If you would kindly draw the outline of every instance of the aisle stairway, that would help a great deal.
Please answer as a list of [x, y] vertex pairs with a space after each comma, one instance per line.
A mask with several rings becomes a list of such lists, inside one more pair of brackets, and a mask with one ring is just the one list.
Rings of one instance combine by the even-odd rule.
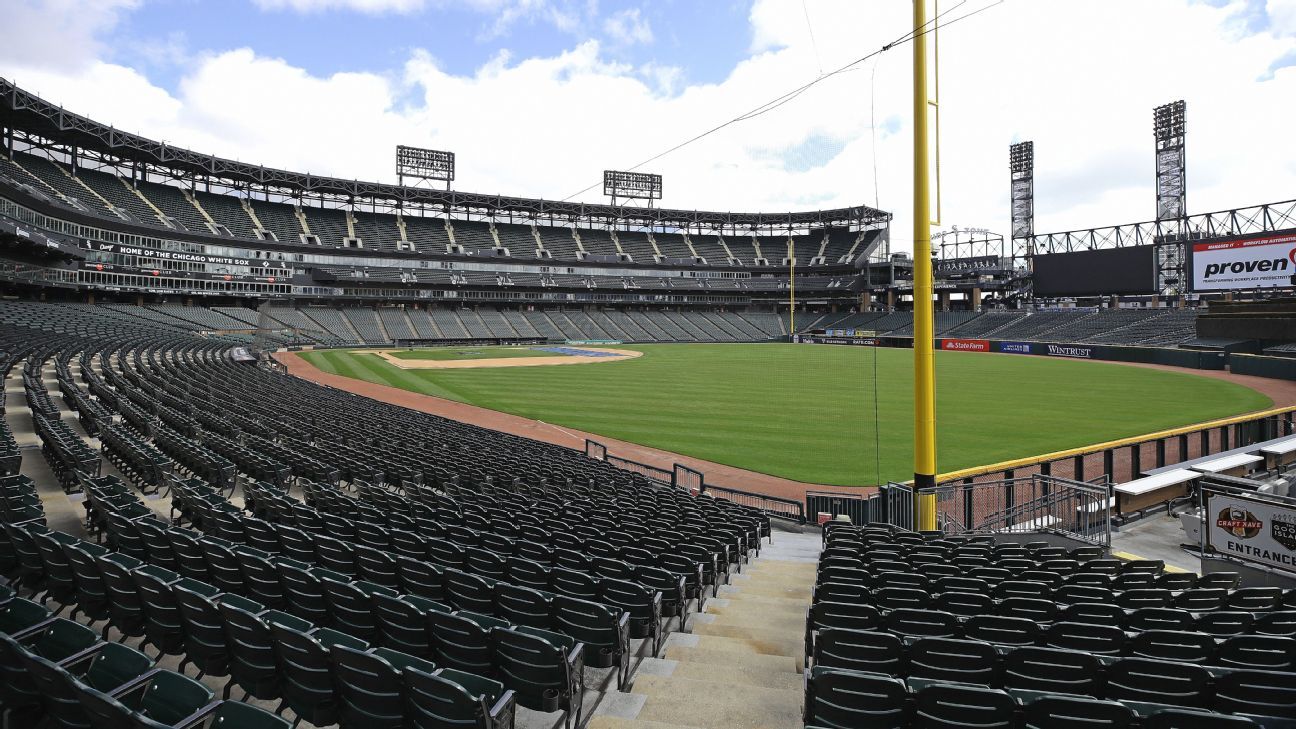
[[588, 729], [791, 729], [801, 728], [803, 637], [821, 543], [819, 533], [774, 532], [774, 543], [761, 548], [761, 556], [735, 574], [731, 585], [720, 587], [719, 596], [708, 600], [705, 613], [691, 617], [691, 633], [673, 633], [665, 643], [662, 658], [647, 658], [637, 670], [629, 695], [607, 695], [589, 722]]

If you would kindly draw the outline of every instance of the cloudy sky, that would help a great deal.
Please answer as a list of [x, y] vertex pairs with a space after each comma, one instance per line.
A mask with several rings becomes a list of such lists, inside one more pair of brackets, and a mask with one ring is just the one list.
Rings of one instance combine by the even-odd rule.
[[[877, 49], [910, 31], [909, 0], [0, 0], [8, 28], [0, 52], [0, 75], [78, 113], [173, 144], [260, 164], [361, 179], [393, 181], [393, 146], [401, 143], [456, 151], [459, 190], [599, 201], [601, 170], [628, 168]], [[940, 33], [944, 223], [1008, 231], [1007, 145], [1019, 140], [1036, 142], [1037, 231], [1048, 232], [1150, 219], [1154, 212], [1151, 109], [1179, 97], [1188, 100], [1188, 208], [1200, 212], [1296, 198], [1296, 0], [963, 0], [941, 0], [948, 19], [963, 18]], [[774, 111], [734, 124], [642, 168], [665, 175], [665, 206], [686, 208], [777, 211], [875, 203], [895, 213], [894, 245], [907, 249], [910, 234], [910, 48], [902, 45], [820, 83]]]

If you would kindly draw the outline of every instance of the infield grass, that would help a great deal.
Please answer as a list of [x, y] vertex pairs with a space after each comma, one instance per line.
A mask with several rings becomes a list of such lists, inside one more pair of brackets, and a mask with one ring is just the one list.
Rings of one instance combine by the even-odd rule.
[[[782, 344], [617, 345], [645, 353], [639, 358], [580, 366], [439, 370], [400, 370], [375, 356], [351, 350], [307, 352], [301, 355], [323, 371], [471, 404], [808, 483], [854, 485], [912, 477], [912, 350]], [[1235, 383], [1185, 373], [1114, 364], [1039, 357], [936, 352], [939, 471], [944, 472], [1100, 442], [1267, 408], [1270, 398]]]

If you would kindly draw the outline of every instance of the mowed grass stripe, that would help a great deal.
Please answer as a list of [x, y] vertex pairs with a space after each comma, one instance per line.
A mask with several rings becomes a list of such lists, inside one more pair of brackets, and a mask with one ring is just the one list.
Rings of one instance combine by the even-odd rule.
[[[371, 355], [334, 351], [303, 354], [326, 371], [443, 397], [697, 457], [808, 482], [847, 485], [908, 478], [912, 473], [912, 352], [908, 350], [773, 344], [683, 344], [626, 346], [646, 353], [642, 358], [582, 366], [421, 371], [400, 370]], [[1265, 408], [1272, 404], [1267, 397], [1234, 383], [1186, 373], [1090, 362], [1019, 356], [937, 352], [939, 468], [944, 471], [1059, 450]]]

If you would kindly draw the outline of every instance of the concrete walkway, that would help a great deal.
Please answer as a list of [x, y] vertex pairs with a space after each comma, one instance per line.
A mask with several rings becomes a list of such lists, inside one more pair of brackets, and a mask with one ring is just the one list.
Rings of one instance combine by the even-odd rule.
[[803, 637], [821, 543], [819, 533], [774, 532], [774, 543], [763, 546], [761, 555], [735, 575], [731, 585], [721, 587], [719, 597], [708, 601], [705, 613], [693, 616], [692, 633], [673, 633], [665, 643], [663, 658], [646, 659], [638, 670], [629, 694], [606, 697], [591, 719], [588, 729], [798, 729], [802, 727], [803, 679]]

